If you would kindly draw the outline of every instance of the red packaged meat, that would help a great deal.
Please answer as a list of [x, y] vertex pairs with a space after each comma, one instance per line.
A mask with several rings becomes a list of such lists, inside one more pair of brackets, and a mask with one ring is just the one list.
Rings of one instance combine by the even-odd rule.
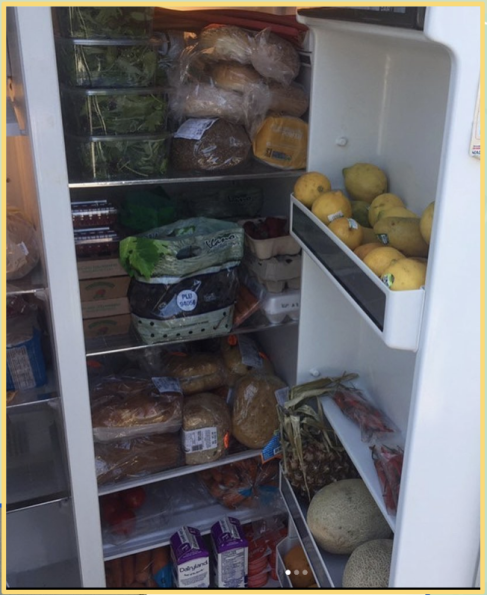
[[396, 514], [398, 501], [403, 461], [403, 450], [398, 446], [392, 447], [381, 443], [371, 446], [372, 456], [382, 489], [384, 501], [388, 512], [391, 514]]
[[361, 392], [356, 389], [344, 388], [335, 392], [333, 399], [344, 415], [356, 423], [360, 427], [362, 442], [369, 442], [374, 437], [380, 436], [385, 433], [390, 433], [394, 431], [393, 425], [382, 412], [365, 399]]

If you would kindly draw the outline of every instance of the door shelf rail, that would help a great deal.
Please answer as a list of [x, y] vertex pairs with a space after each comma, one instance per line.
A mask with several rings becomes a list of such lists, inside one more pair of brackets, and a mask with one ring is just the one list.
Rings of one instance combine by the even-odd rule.
[[[319, 400], [324, 413], [350, 457], [361, 477], [389, 525], [392, 531], [395, 531], [396, 517], [388, 512], [385, 505], [379, 480], [373, 461], [368, 443], [362, 442], [359, 427], [351, 420], [346, 417], [341, 411], [332, 398], [326, 397], [320, 397]], [[398, 436], [399, 446], [402, 446], [402, 436]]]
[[297, 534], [319, 587], [324, 589], [335, 588], [341, 588], [342, 577], [344, 568], [348, 560], [348, 556], [331, 554], [327, 553], [318, 546], [308, 527], [306, 519], [308, 507], [298, 501], [290, 484], [281, 469], [280, 476], [280, 491], [293, 522]]
[[255, 457], [261, 455], [261, 450], [247, 450], [228, 455], [227, 456], [212, 462], [199, 465], [190, 465], [171, 469], [154, 474], [129, 479], [116, 483], [108, 484], [100, 487], [98, 491], [99, 496], [101, 496], [139, 486], [147, 485], [174, 478], [193, 474], [208, 469], [237, 462]]
[[332, 281], [343, 295], [370, 326], [381, 338], [388, 347], [401, 350], [417, 351], [418, 347], [425, 293], [424, 289], [404, 291], [392, 291], [334, 234], [310, 210], [291, 195], [291, 233], [303, 249]]
[[104, 559], [108, 560], [136, 553], [168, 544], [172, 535], [183, 526], [190, 526], [198, 529], [203, 535], [209, 533], [213, 524], [226, 516], [236, 517], [243, 524], [286, 513], [284, 503], [276, 491], [276, 497], [267, 503], [257, 502], [253, 507], [241, 507], [235, 510], [231, 510], [216, 502], [196, 476], [189, 476], [183, 483], [176, 478], [154, 485], [147, 489], [146, 501], [138, 511], [135, 531], [127, 538], [120, 538], [113, 535], [108, 527], [103, 527]]

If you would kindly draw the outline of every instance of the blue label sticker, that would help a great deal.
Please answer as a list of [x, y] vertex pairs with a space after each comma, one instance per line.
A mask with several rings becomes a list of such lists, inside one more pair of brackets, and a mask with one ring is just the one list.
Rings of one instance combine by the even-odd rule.
[[168, 564], [156, 573], [153, 577], [154, 581], [156, 582], [159, 587], [166, 588], [171, 588], [173, 585], [172, 564]]

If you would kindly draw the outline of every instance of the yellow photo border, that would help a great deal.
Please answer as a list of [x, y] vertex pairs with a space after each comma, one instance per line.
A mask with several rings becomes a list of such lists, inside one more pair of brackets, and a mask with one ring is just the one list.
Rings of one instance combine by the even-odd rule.
[[[480, 7], [482, 24], [481, 39], [480, 105], [482, 143], [485, 136], [485, 45], [485, 2], [439, 2], [431, 1], [403, 2], [399, 0], [379, 1], [304, 2], [300, 1], [290, 2], [285, 0], [273, 2], [245, 1], [229, 1], [224, 2], [201, 2], [201, 6], [194, 2], [117, 2], [117, 6], [130, 6], [136, 4], [153, 7], [187, 10], [199, 10], [209, 8], [295, 7], [299, 8], [322, 7], [388, 6], [395, 4], [407, 7], [453, 6], [462, 7], [468, 6]], [[480, 566], [480, 589], [461, 590], [427, 589], [399, 589], [352, 591], [359, 595], [390, 593], [418, 594], [433, 593], [449, 595], [485, 595], [485, 416], [485, 368], [486, 361], [485, 344], [485, 233], [486, 214], [485, 202], [481, 201], [481, 317], [481, 409], [481, 523]], [[113, 6], [114, 2], [99, 1], [73, 2], [20, 1], [14, 2], [0, 0], [1, 6], [2, 46], [2, 122], [6, 123], [6, 104], [7, 100], [6, 77], [6, 7], [23, 7], [92, 6]], [[38, 590], [6, 589], [6, 511], [3, 505], [1, 511], [1, 589], [3, 593], [52, 595], [53, 590]], [[1, 270], [6, 271], [6, 251], [5, 247], [6, 229], [6, 134], [2, 134], [1, 240]], [[6, 389], [3, 381], [2, 388], [2, 412], [1, 429], [2, 433], [1, 454], [1, 499], [2, 505], [6, 500]], [[249, 589], [227, 590], [154, 590], [149, 593], [201, 593], [228, 594], [273, 592], [271, 590], [255, 590]], [[84, 589], [74, 590], [56, 590], [55, 592], [69, 595], [106, 595], [107, 592], [132, 594], [139, 591], [129, 590]], [[6, 379], [6, 309], [2, 308], [1, 316], [2, 340], [1, 377]], [[485, 197], [485, 150], [481, 151], [481, 195]], [[319, 590], [306, 590], [306, 593], [345, 593], [345, 589]], [[2, 274], [2, 296], [6, 296], [6, 276]], [[298, 590], [279, 589], [279, 593], [295, 594]]]

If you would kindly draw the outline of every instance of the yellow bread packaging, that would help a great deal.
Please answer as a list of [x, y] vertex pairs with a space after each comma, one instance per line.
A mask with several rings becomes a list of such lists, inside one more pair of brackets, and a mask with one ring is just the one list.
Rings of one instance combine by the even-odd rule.
[[253, 139], [253, 153], [256, 158], [280, 169], [305, 169], [307, 160], [308, 126], [306, 122], [296, 117], [285, 116], [281, 117], [267, 117], [258, 130]]

